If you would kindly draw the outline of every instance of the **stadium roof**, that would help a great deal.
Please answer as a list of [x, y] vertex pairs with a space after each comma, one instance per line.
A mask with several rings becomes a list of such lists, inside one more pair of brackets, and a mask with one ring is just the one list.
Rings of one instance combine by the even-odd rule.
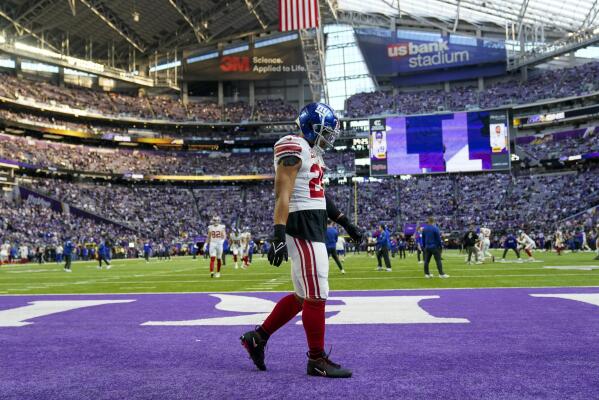
[[[0, 31], [19, 36], [19, 40], [34, 42], [44, 41], [46, 47], [56, 51], [64, 51], [67, 42], [69, 55], [105, 62], [113, 58], [117, 66], [128, 67], [133, 48], [137, 48], [137, 59], [188, 47], [206, 45], [235, 39], [253, 32], [275, 32], [278, 28], [278, 0], [1, 0], [0, 5]], [[405, 26], [456, 29], [455, 20], [472, 26], [467, 29], [489, 29], [500, 35], [509, 21], [518, 28], [520, 23], [531, 24], [542, 24], [547, 38], [557, 39], [583, 27], [589, 28], [599, 24], [599, 0], [320, 0], [321, 10], [325, 23], [335, 22], [338, 12], [344, 11], [362, 15], [380, 17], [375, 24], [388, 27], [389, 16], [401, 16]], [[360, 21], [337, 19], [338, 22], [360, 25]]]
[[25, 40], [32, 37], [38, 40], [43, 37], [50, 48], [60, 49], [68, 34], [69, 49], [72, 55], [84, 56], [90, 48], [89, 42], [93, 41], [93, 59], [108, 58], [107, 49], [114, 42], [116, 58], [126, 59], [132, 46], [140, 53], [150, 55], [155, 51], [164, 52], [185, 46], [225, 40], [231, 36], [254, 31], [264, 31], [278, 28], [278, 12], [276, 0], [70, 0], [1, 0], [0, 5], [0, 30], [19, 35]]
[[585, 25], [593, 26], [598, 24], [599, 1], [593, 0], [367, 0], [338, 0], [338, 9], [368, 13], [378, 13], [386, 15], [396, 15], [401, 14], [415, 17], [436, 18], [442, 21], [451, 22], [457, 18], [473, 24], [492, 23], [503, 26], [507, 23], [541, 24], [548, 29], [555, 29], [569, 32], [576, 31]]

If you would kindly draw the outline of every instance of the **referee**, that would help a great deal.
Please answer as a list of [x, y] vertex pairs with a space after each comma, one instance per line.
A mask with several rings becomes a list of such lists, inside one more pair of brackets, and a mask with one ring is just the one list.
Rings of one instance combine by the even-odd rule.
[[445, 274], [443, 271], [441, 256], [442, 244], [440, 232], [439, 228], [434, 225], [434, 219], [430, 216], [427, 222], [429, 223], [422, 229], [422, 238], [424, 254], [424, 268], [425, 278], [431, 278], [435, 275], [429, 273], [429, 264], [431, 257], [434, 257], [436, 263], [440, 278], [449, 278], [449, 275]]

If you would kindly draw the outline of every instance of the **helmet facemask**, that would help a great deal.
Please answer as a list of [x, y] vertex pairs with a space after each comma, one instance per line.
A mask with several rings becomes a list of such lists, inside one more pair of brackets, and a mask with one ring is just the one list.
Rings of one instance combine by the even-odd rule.
[[317, 136], [313, 147], [327, 151], [333, 149], [333, 145], [335, 141], [340, 134], [339, 122], [338, 119], [335, 128], [327, 127], [324, 123], [324, 117], [323, 115], [321, 124], [314, 124], [313, 129]]

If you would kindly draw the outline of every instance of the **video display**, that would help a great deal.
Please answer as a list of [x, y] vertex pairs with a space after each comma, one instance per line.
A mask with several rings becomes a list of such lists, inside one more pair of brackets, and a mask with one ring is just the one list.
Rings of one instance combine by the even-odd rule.
[[370, 120], [370, 150], [371, 172], [372, 176], [478, 171], [506, 170], [510, 168], [508, 121], [505, 111], [480, 111], [448, 114], [383, 118]]

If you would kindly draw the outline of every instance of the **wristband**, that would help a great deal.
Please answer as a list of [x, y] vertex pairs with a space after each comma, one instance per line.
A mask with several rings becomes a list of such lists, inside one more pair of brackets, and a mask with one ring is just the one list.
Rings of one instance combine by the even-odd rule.
[[285, 239], [286, 225], [282, 224], [277, 224], [275, 225], [274, 226], [274, 239], [280, 241], [285, 242], [286, 238]]

